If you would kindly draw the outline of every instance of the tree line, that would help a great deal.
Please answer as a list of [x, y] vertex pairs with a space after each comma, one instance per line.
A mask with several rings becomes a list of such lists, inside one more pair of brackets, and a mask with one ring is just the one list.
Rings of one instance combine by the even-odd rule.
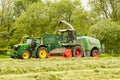
[[97, 38], [100, 39], [103, 44], [105, 44], [106, 48], [106, 51], [112, 53], [119, 53], [120, 51], [119, 49], [120, 45], [120, 41], [119, 43], [120, 37], [120, 0], [88, 0], [88, 5], [90, 8], [90, 10], [85, 10], [83, 6], [82, 7], [82, 2], [79, 0], [1, 0], [0, 19], [0, 48], [11, 48], [13, 44], [19, 43], [20, 39], [26, 34], [31, 35], [42, 37], [43, 34], [46, 33], [55, 33], [56, 30], [58, 26], [58, 21], [62, 19], [65, 20], [70, 23], [74, 26], [77, 32], [77, 34], [86, 34]]

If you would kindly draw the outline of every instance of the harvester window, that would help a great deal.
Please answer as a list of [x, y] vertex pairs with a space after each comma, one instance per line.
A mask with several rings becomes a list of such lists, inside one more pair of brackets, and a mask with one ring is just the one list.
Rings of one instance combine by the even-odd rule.
[[63, 32], [62, 31], [61, 42], [65, 43], [69, 43], [71, 40], [71, 34], [68, 32]]

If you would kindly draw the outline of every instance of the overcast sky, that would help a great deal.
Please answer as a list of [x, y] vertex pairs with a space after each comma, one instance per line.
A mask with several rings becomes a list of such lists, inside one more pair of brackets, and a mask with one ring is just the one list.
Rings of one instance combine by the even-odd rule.
[[[88, 5], [88, 0], [81, 0], [82, 2], [82, 4], [85, 10], [90, 10], [89, 6]], [[1, 8], [1, 0], [0, 1], [0, 10]]]
[[90, 10], [90, 7], [88, 5], [88, 0], [81, 0], [82, 2], [82, 4], [85, 10]]

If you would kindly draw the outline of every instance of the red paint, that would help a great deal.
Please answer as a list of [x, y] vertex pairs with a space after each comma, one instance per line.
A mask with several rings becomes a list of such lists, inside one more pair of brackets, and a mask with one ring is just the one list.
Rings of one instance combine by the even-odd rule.
[[72, 50], [70, 49], [66, 49], [63, 53], [63, 57], [67, 57], [68, 58], [72, 57]]
[[99, 55], [99, 53], [98, 52], [94, 52], [93, 55], [93, 57], [98, 57]]
[[82, 54], [81, 55], [81, 50], [80, 49], [76, 49], [75, 51], [76, 57], [80, 57]]

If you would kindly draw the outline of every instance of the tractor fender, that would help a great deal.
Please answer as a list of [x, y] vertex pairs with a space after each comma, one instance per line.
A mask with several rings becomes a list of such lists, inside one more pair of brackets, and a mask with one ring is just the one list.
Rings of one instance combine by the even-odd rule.
[[88, 50], [85, 50], [85, 55], [89, 57], [92, 56], [92, 51], [94, 50], [98, 50], [99, 52], [99, 48], [98, 48], [95, 46], [90, 49]]
[[90, 52], [90, 56], [95, 57], [99, 57], [100, 52], [101, 54], [101, 49], [97, 47], [93, 47]]
[[38, 45], [35, 50], [36, 50], [36, 55], [38, 51], [38, 50], [41, 46], [42, 47], [48, 48], [44, 45]]
[[45, 47], [46, 49], [46, 46], [44, 45], [40, 45], [38, 46], [37, 46], [36, 50], [37, 50], [41, 47]]
[[90, 53], [91, 54], [94, 49], [97, 49], [99, 51], [101, 50], [95, 46], [96, 47], [91, 48]]

